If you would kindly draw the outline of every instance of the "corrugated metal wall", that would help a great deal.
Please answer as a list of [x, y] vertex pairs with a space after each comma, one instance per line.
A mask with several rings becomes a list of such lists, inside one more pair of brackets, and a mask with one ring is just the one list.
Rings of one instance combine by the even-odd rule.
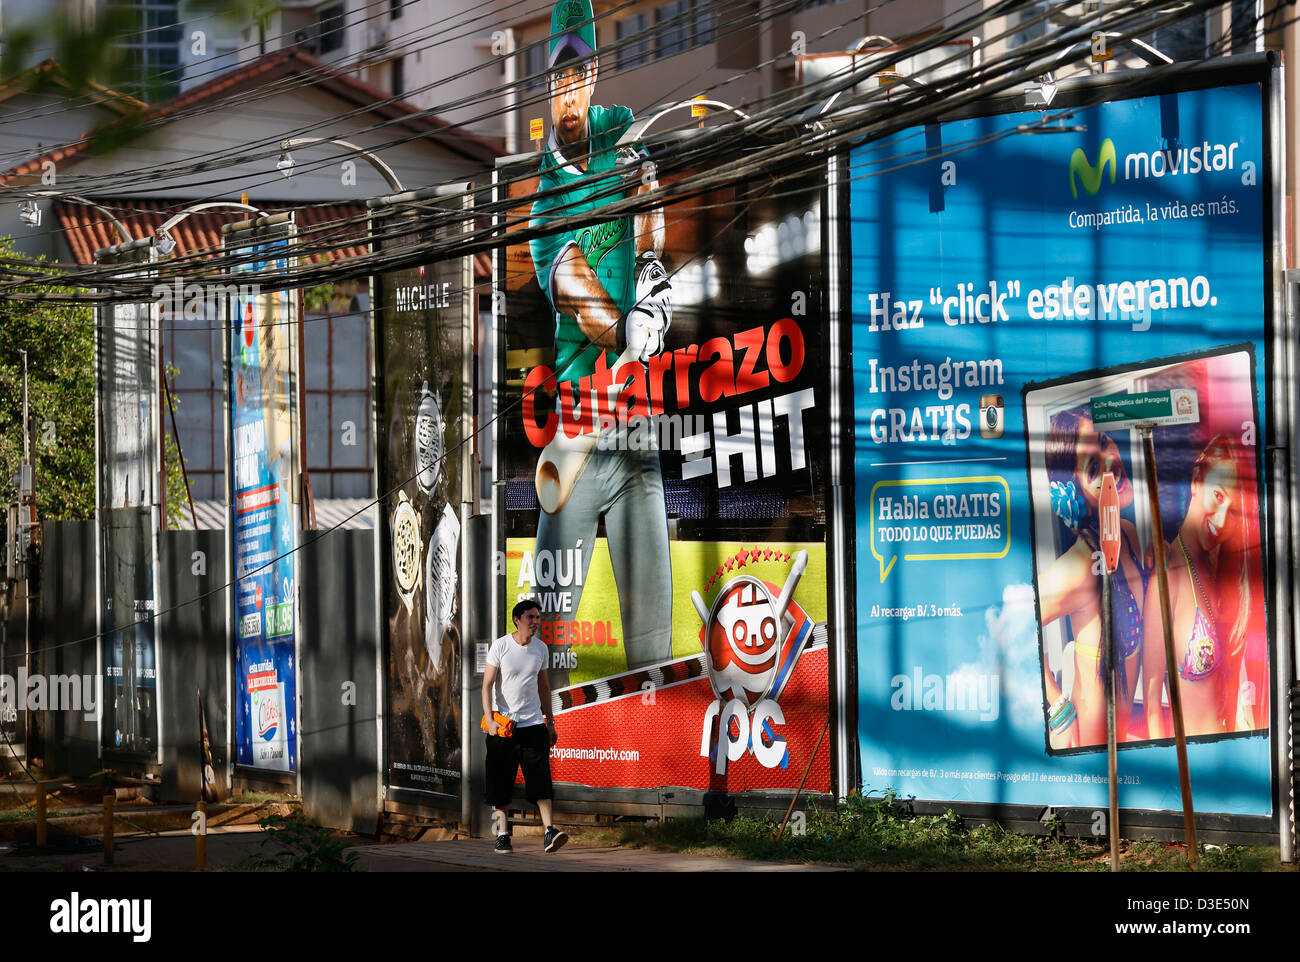
[[[48, 675], [97, 676], [96, 612], [95, 527], [93, 522], [42, 523], [42, 544], [40, 558], [39, 619], [34, 619], [32, 671]], [[37, 713], [32, 725], [40, 734], [39, 744], [29, 746], [29, 757], [42, 759], [48, 773], [86, 776], [102, 768], [97, 751], [98, 727], [93, 715], [87, 719], [85, 711], [49, 711]], [[9, 671], [16, 674], [17, 664]]]
[[379, 776], [377, 713], [379, 642], [376, 633], [374, 533], [367, 530], [335, 530], [319, 538], [319, 532], [305, 532], [299, 558], [301, 613], [298, 676], [300, 704], [301, 785], [305, 812], [323, 825], [372, 835], [378, 830]]
[[168, 530], [160, 533], [159, 587], [157, 630], [162, 763], [160, 793], [165, 800], [197, 801], [201, 795], [200, 725], [198, 698], [202, 697], [220, 795], [226, 792], [228, 685], [225, 606], [228, 593], [220, 589], [225, 578], [224, 531], [214, 530], [186, 531]]

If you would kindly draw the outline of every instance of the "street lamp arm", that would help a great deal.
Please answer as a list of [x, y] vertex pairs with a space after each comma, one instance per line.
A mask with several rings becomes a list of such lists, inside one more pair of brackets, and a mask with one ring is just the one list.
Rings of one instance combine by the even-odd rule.
[[731, 112], [742, 120], [750, 120], [749, 116], [742, 111], [723, 102], [710, 99], [686, 100], [661, 109], [646, 120], [634, 122], [619, 139], [616, 146], [621, 147], [630, 146], [643, 139], [646, 133], [659, 119], [672, 112], [693, 107], [711, 107]]
[[400, 192], [405, 189], [391, 167], [374, 154], [358, 145], [341, 139], [317, 137], [301, 137], [282, 140], [280, 146], [283, 152], [299, 147], [311, 146], [328, 143], [357, 154], [366, 160], [386, 181], [393, 192]]
[[59, 198], [79, 203], [93, 208], [111, 223], [123, 242], [130, 242], [134, 238], [121, 222], [111, 211], [99, 204], [85, 197], [55, 190], [45, 190], [43, 191], [28, 191], [29, 196]]
[[216, 201], [196, 204], [186, 208], [174, 215], [156, 230], [157, 235], [167, 231], [192, 214], [216, 208], [239, 210], [256, 214], [261, 216], [266, 213], [259, 208], [246, 204], [237, 202]]

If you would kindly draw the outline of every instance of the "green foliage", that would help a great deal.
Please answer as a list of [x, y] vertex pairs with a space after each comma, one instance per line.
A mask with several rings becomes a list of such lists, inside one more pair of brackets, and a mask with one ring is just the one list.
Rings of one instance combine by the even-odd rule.
[[[22, 360], [18, 350], [27, 350], [31, 422], [35, 436], [34, 461], [38, 517], [44, 520], [87, 520], [94, 516], [95, 431], [94, 427], [93, 310], [87, 305], [54, 302], [40, 303], [0, 299], [0, 490], [5, 504], [16, 495], [12, 482], [22, 460]], [[14, 249], [11, 238], [0, 236], [0, 259], [28, 257]], [[60, 287], [37, 285], [24, 288], [29, 292], [67, 293]]]
[[[680, 818], [649, 826], [623, 827], [620, 844], [730, 855], [743, 858], [841, 864], [863, 869], [1061, 871], [1109, 871], [1108, 841], [1016, 834], [995, 825], [968, 825], [952, 810], [939, 815], [914, 815], [889, 792], [877, 799], [853, 794], [832, 809], [818, 811], [807, 798], [800, 806], [805, 815], [803, 835], [792, 834], [789, 828], [779, 842], [775, 838], [780, 821], [739, 815], [731, 821]], [[1275, 849], [1228, 846], [1202, 848], [1201, 868], [1213, 871], [1256, 871], [1280, 868]], [[1184, 850], [1157, 842], [1126, 842], [1120, 869], [1127, 871], [1186, 871]]]
[[262, 852], [249, 858], [254, 869], [296, 872], [349, 872], [354, 870], [358, 855], [348, 850], [350, 845], [297, 810], [287, 816], [270, 815], [260, 819], [258, 824], [264, 829], [266, 836], [262, 844]]
[[326, 283], [313, 287], [307, 288], [303, 291], [304, 305], [305, 310], [316, 312], [328, 312], [332, 300], [341, 294], [339, 285], [332, 283]]
[[[172, 429], [173, 413], [164, 409], [164, 455], [167, 526], [173, 529], [192, 520], [183, 467], [183, 453], [178, 449]], [[166, 375], [169, 387], [174, 384], [178, 370], [173, 364], [166, 364]], [[172, 406], [179, 409], [180, 398], [172, 391], [170, 397]]]
[[[0, 82], [8, 82], [46, 56], [56, 61], [72, 98], [98, 93], [99, 85], [153, 102], [177, 93], [177, 71], [155, 71], [128, 56], [125, 46], [118, 41], [123, 37], [144, 35], [158, 28], [141, 4], [98, 3], [91, 19], [69, 15], [56, 4], [36, 5], [35, 16], [6, 16], [4, 57], [0, 65]], [[279, 5], [267, 0], [190, 0], [187, 11], [192, 23], [209, 13], [232, 25], [244, 25], [258, 18], [269, 30], [270, 16]], [[124, 146], [145, 131], [140, 111], [98, 130], [91, 143], [92, 152], [108, 152]], [[53, 80], [47, 74], [37, 77], [37, 92]], [[182, 44], [190, 45], [191, 30], [182, 30]], [[208, 58], [217, 53], [209, 42]]]
[[1203, 846], [1199, 848], [1199, 868], [1205, 871], [1257, 871], [1276, 870], [1280, 865], [1279, 853], [1273, 849], [1250, 846]]

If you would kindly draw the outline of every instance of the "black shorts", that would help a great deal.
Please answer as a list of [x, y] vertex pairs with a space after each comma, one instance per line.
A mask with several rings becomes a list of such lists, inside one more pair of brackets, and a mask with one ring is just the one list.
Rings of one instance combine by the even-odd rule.
[[507, 808], [512, 798], [517, 771], [522, 768], [524, 776], [526, 798], [532, 802], [554, 798], [549, 762], [550, 740], [548, 727], [544, 724], [515, 729], [513, 737], [505, 738], [492, 735], [486, 735], [486, 800], [489, 805], [500, 808]]

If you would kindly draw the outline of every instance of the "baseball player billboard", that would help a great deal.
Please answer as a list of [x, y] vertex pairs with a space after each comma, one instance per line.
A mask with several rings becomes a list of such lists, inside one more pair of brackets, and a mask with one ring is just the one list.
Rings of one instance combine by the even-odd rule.
[[[554, 7], [548, 50], [548, 136], [542, 153], [498, 167], [498, 196], [519, 199], [503, 220], [509, 230], [529, 230], [497, 253], [497, 289], [505, 298], [502, 458], [506, 475], [506, 598], [539, 600], [559, 735], [551, 760], [554, 780], [598, 787], [652, 788], [671, 785], [721, 791], [793, 788], [807, 766], [827, 717], [826, 570], [827, 381], [821, 249], [823, 177], [785, 182], [779, 192], [747, 181], [638, 213], [597, 218], [603, 205], [668, 189], [692, 171], [656, 172], [656, 156], [641, 143], [621, 143], [635, 120], [630, 109], [598, 104], [600, 65], [587, 0], [563, 0]], [[814, 762], [807, 786], [828, 791], [830, 752], [824, 748]]]
[[[464, 432], [467, 294], [472, 283], [470, 260], [461, 258], [387, 271], [373, 277], [378, 431], [376, 465], [380, 503], [379, 545], [383, 630], [387, 646], [385, 690], [387, 785], [433, 795], [460, 796], [462, 775], [461, 656], [461, 571], [465, 460], [461, 452]], [[418, 215], [405, 211], [388, 214], [383, 221], [381, 247], [408, 247], [442, 238], [437, 208]]]

